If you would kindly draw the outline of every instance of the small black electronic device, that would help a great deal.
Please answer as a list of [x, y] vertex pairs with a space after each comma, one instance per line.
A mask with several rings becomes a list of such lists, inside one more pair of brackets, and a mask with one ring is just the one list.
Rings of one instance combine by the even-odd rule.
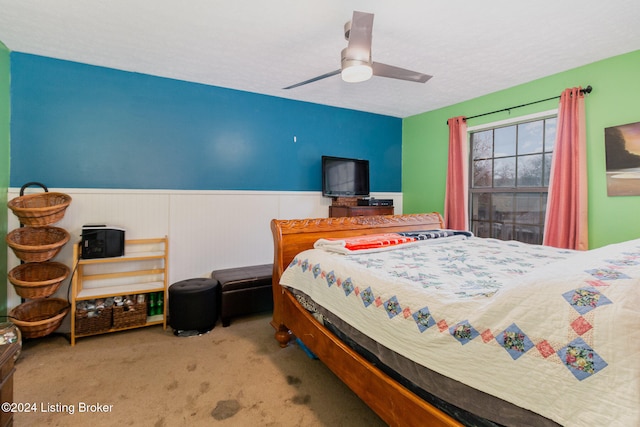
[[359, 206], [393, 206], [393, 199], [378, 199], [372, 198], [370, 199], [358, 199], [357, 204]]
[[103, 225], [85, 225], [82, 227], [81, 254], [81, 258], [86, 259], [117, 257], [124, 255], [125, 230], [122, 228]]

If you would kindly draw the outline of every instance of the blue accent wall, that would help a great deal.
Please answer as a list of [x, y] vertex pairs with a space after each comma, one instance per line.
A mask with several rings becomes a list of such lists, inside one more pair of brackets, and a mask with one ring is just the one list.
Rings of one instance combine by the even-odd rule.
[[321, 155], [331, 155], [369, 159], [371, 164], [371, 190], [375, 192], [401, 192], [402, 119], [367, 113], [111, 69], [16, 52], [11, 52], [11, 164], [10, 185], [17, 188], [30, 181], [39, 181], [50, 187], [70, 188], [178, 189], [321, 191]]

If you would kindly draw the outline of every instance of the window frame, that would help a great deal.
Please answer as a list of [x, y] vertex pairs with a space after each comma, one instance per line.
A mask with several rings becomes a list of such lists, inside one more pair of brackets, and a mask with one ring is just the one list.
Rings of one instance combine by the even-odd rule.
[[[548, 192], [548, 185], [536, 186], [526, 186], [522, 187], [514, 186], [505, 186], [499, 187], [493, 186], [494, 170], [491, 174], [492, 182], [492, 187], [484, 187], [474, 188], [473, 185], [473, 155], [471, 134], [519, 124], [553, 118], [557, 118], [558, 112], [558, 108], [537, 113], [515, 117], [504, 120], [491, 122], [480, 125], [472, 126], [467, 128], [467, 140], [469, 149], [468, 182], [467, 184], [468, 188], [469, 229], [473, 230], [474, 221], [473, 218], [473, 198], [475, 194], [484, 194], [488, 193], [492, 194], [509, 193], [513, 193], [513, 201], [515, 202], [517, 198], [517, 194], [536, 193], [541, 193], [541, 198], [540, 203], [546, 203]], [[542, 237], [544, 230], [544, 224], [545, 218], [541, 217], [539, 223], [542, 229], [540, 235]], [[478, 221], [489, 223], [491, 227], [495, 221], [491, 218], [487, 221]], [[517, 231], [512, 234], [513, 239], [517, 239]], [[492, 153], [491, 161], [496, 161]], [[515, 173], [517, 177], [518, 172], [516, 167]]]

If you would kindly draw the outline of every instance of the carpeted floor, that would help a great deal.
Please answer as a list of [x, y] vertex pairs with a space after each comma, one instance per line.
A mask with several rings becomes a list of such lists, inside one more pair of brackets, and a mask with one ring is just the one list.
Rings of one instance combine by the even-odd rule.
[[269, 324], [269, 313], [232, 320], [231, 327], [223, 328], [219, 324], [208, 334], [190, 337], [175, 337], [169, 327], [166, 331], [158, 326], [80, 339], [71, 347], [66, 337], [54, 334], [43, 338], [25, 341], [21, 355], [17, 362], [14, 380], [14, 401], [27, 404], [33, 412], [15, 413], [14, 426], [107, 426], [118, 425], [167, 427], [180, 426], [383, 426], [383, 422], [318, 360], [311, 359], [298, 345], [293, 344], [282, 350], [273, 337], [273, 329]]

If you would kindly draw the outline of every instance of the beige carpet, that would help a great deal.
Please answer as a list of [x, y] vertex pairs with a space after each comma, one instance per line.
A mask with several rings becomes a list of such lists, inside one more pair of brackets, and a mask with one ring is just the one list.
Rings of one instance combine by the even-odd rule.
[[326, 368], [320, 361], [312, 359], [296, 344], [281, 350], [273, 336], [273, 329], [269, 324], [269, 313], [232, 320], [231, 327], [223, 328], [219, 324], [208, 334], [191, 337], [177, 337], [158, 326], [80, 339], [71, 347], [66, 337], [54, 334], [43, 338], [25, 341], [14, 378], [14, 401], [33, 405], [34, 413], [15, 413], [15, 426], [106, 426], [119, 425], [168, 427], [179, 426], [383, 426], [383, 422]]

